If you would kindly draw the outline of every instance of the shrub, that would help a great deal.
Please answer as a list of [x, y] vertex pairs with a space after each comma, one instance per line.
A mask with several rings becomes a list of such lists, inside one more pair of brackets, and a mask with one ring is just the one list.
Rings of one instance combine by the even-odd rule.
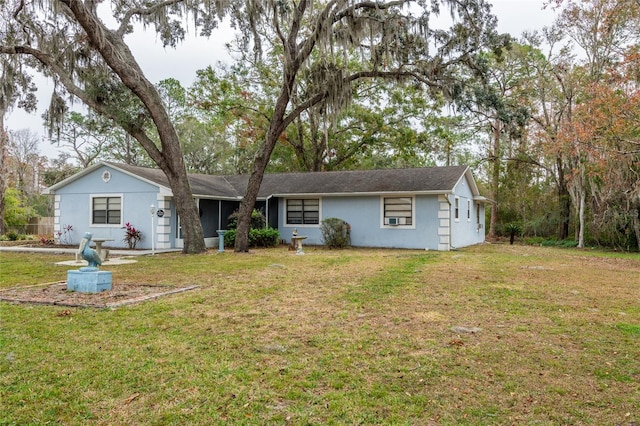
[[55, 244], [55, 243], [54, 239], [50, 238], [48, 237], [50, 236], [43, 235], [39, 236], [39, 237], [41, 244], [46, 246]]
[[[249, 233], [249, 247], [276, 247], [279, 241], [279, 230], [268, 227], [267, 228], [257, 229], [251, 229]], [[224, 236], [224, 245], [227, 247], [233, 247], [235, 244], [236, 233], [237, 233], [236, 229], [231, 229], [226, 232]]]
[[321, 229], [323, 243], [330, 248], [342, 248], [347, 247], [350, 243], [350, 225], [342, 219], [336, 218], [328, 218], [323, 220], [320, 226], [320, 231]]
[[[266, 217], [260, 210], [254, 209], [252, 213], [251, 218], [250, 229], [261, 229], [266, 227]], [[236, 209], [228, 218], [228, 222], [227, 227], [230, 230], [237, 228], [239, 213]]]
[[[249, 235], [249, 247], [275, 247], [279, 241], [279, 233], [277, 229], [271, 228], [266, 226], [266, 217], [261, 211], [254, 209], [251, 216], [251, 219]], [[234, 246], [236, 237], [239, 212], [236, 211], [230, 215], [227, 227], [228, 229], [224, 236], [224, 244], [226, 247], [230, 247]]]
[[236, 229], [230, 229], [228, 230], [227, 230], [223, 238], [224, 238], [224, 246], [227, 247], [234, 247], [235, 245], [235, 239], [237, 231]]
[[529, 237], [524, 239], [524, 243], [528, 245], [535, 245], [542, 246], [543, 244], [546, 240], [546, 238], [538, 236], [534, 237]]
[[36, 216], [34, 209], [28, 205], [27, 197], [22, 194], [18, 189], [9, 187], [5, 190], [4, 197], [4, 214], [3, 218], [5, 227], [16, 232], [16, 233], [25, 232], [30, 218]]
[[522, 229], [520, 225], [516, 223], [510, 223], [505, 226], [505, 233], [509, 235], [510, 239], [510, 244], [514, 244], [515, 237], [516, 235], [520, 235], [522, 231]]
[[141, 231], [137, 229], [128, 222], [125, 225], [125, 236], [123, 240], [128, 246], [129, 249], [135, 249], [138, 242], [142, 239], [142, 235]]
[[70, 244], [71, 240], [71, 235], [74, 230], [72, 225], [63, 224], [61, 230], [55, 232], [55, 237], [59, 243], [65, 245]]
[[267, 227], [260, 229], [251, 229], [249, 233], [249, 241], [251, 246], [264, 247], [274, 247], [278, 245], [279, 239], [279, 231], [276, 229]]
[[548, 247], [571, 248], [573, 248], [577, 246], [577, 241], [568, 239], [569, 240], [561, 240], [547, 239], [547, 240], [542, 241], [541, 246]]

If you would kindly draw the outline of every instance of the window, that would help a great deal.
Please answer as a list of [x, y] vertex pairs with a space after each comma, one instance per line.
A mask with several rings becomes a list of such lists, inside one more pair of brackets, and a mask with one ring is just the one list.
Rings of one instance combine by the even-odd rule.
[[469, 200], [467, 200], [467, 220], [470, 221], [471, 215], [471, 201]]
[[286, 209], [286, 223], [290, 225], [296, 224], [305, 225], [315, 225], [319, 224], [320, 210], [320, 199], [288, 199]]
[[481, 206], [480, 203], [476, 203], [476, 223], [478, 224], [482, 223], [480, 221], [480, 210]]
[[120, 196], [113, 197], [101, 196], [92, 196], [91, 211], [91, 224], [96, 225], [102, 224], [109, 225], [121, 225], [121, 215], [122, 197]]
[[455, 212], [454, 216], [455, 220], [459, 220], [459, 199], [457, 196], [455, 199]]
[[385, 197], [383, 201], [383, 211], [384, 225], [395, 226], [407, 225], [409, 226], [413, 225], [412, 221], [413, 211], [413, 197]]

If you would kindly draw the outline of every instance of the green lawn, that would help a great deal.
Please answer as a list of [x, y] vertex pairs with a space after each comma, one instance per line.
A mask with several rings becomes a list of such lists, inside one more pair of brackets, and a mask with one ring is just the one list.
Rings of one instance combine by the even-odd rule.
[[[51, 424], [157, 425], [178, 424], [396, 424], [400, 425], [477, 424], [637, 424], [640, 420], [640, 256], [567, 249], [499, 245], [484, 245], [453, 252], [351, 249], [338, 252], [305, 246], [306, 256], [297, 256], [283, 247], [242, 254], [212, 251], [202, 255], [169, 254], [138, 258], [138, 263], [111, 267], [115, 282], [198, 284], [201, 289], [113, 310], [11, 304], [0, 301], [0, 425]], [[0, 288], [65, 280], [67, 268], [53, 264], [70, 256], [4, 253], [0, 253]], [[451, 331], [456, 326], [482, 328], [475, 334]]]

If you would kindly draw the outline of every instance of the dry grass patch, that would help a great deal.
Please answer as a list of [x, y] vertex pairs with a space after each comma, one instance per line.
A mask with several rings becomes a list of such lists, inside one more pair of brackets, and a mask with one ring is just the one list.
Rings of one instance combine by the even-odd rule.
[[[139, 264], [113, 267], [114, 280], [172, 285], [199, 284], [201, 290], [146, 304], [109, 311], [71, 310], [71, 315], [59, 316], [59, 308], [0, 305], [0, 419], [0, 423], [133, 424], [629, 424], [639, 421], [640, 375], [640, 258], [629, 256], [535, 247], [486, 245], [449, 253], [391, 250], [360, 250], [328, 251], [309, 247], [305, 256], [297, 256], [282, 249], [256, 251], [248, 255], [210, 252], [199, 256], [166, 255], [139, 259]], [[0, 287], [29, 282], [31, 275], [43, 276], [42, 269], [56, 273], [49, 260], [27, 263], [19, 255], [3, 256], [1, 267], [11, 268], [10, 278], [0, 269]], [[481, 330], [474, 333], [453, 330], [457, 326]]]

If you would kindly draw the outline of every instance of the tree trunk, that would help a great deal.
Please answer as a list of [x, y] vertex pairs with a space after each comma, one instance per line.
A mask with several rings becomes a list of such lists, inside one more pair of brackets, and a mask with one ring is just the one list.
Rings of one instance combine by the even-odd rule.
[[4, 126], [4, 120], [5, 110], [3, 106], [0, 106], [0, 235], [4, 235], [5, 231], [4, 223], [5, 203], [5, 193], [7, 186], [6, 175], [6, 149], [8, 142], [8, 135]]
[[176, 208], [179, 216], [184, 240], [183, 253], [190, 254], [203, 253], [206, 249], [202, 228], [199, 215], [199, 211], [188, 184], [184, 185], [185, 179], [178, 179], [172, 185], [173, 196], [176, 204]]
[[500, 123], [497, 122], [492, 125], [493, 133], [493, 152], [490, 157], [492, 162], [491, 183], [491, 196], [494, 201], [491, 206], [491, 210], [490, 227], [487, 236], [489, 238], [495, 238], [497, 234], [498, 218], [499, 187], [500, 169], [500, 145], [501, 127]]
[[273, 123], [260, 150], [254, 159], [253, 170], [248, 182], [247, 188], [243, 199], [240, 206], [239, 213], [234, 250], [237, 252], [247, 252], [249, 247], [249, 235], [251, 220], [251, 214], [254, 208], [259, 191], [269, 159], [279, 137], [279, 133], [275, 133]]
[[562, 158], [557, 156], [556, 161], [558, 172], [558, 186], [557, 190], [558, 200], [559, 225], [558, 232], [558, 236], [560, 240], [566, 240], [569, 236], [569, 230], [571, 211], [571, 199], [564, 173], [564, 168]]
[[254, 159], [253, 170], [249, 179], [246, 191], [240, 206], [239, 213], [234, 251], [239, 252], [247, 252], [249, 247], [249, 233], [251, 220], [251, 216], [270, 157], [281, 134], [286, 127], [284, 123], [284, 117], [289, 100], [289, 94], [294, 81], [290, 79], [289, 83], [284, 85], [275, 106], [274, 112], [264, 141]]
[[107, 29], [95, 15], [78, 2], [66, 2], [109, 67], [119, 76], [121, 80], [140, 100], [145, 106], [156, 127], [161, 143], [161, 150], [158, 150], [154, 143], [149, 140], [143, 130], [128, 128], [128, 133], [134, 136], [165, 174], [172, 190], [177, 210], [180, 216], [184, 240], [183, 253], [200, 253], [206, 250], [203, 231], [197, 206], [193, 199], [191, 190], [177, 133], [166, 108], [156, 88], [146, 77], [123, 40], [113, 32]]
[[636, 215], [632, 217], [632, 224], [634, 231], [636, 239], [636, 244], [637, 244], [636, 248], [640, 251], [640, 207], [636, 209]]
[[585, 187], [584, 182], [581, 175], [581, 179], [579, 191], [579, 223], [578, 244], [578, 248], [584, 248], [585, 223], [585, 217], [586, 195], [586, 191]]
[[248, 182], [247, 188], [243, 199], [240, 206], [236, 233], [235, 246], [234, 248], [236, 252], [247, 252], [249, 247], [249, 235], [251, 220], [251, 216], [264, 175], [269, 158], [277, 140], [271, 140], [268, 138], [263, 145], [261, 150], [254, 160], [253, 170]]
[[168, 179], [180, 221], [184, 241], [183, 254], [194, 254], [206, 251], [202, 226], [197, 205], [193, 197], [177, 134], [169, 119], [164, 122], [156, 122], [156, 127], [162, 143], [163, 150], [159, 152], [140, 129], [127, 129], [128, 133], [136, 139], [162, 171]]

